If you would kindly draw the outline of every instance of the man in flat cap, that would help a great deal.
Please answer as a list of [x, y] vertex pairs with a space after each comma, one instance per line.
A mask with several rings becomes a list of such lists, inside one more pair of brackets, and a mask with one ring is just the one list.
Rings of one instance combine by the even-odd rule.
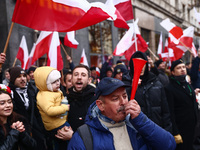
[[180, 59], [173, 62], [172, 61], [171, 72], [170, 82], [166, 87], [166, 94], [170, 110], [172, 123], [172, 130], [173, 130], [172, 134], [174, 135], [177, 145], [177, 150], [192, 150], [192, 146], [194, 138], [195, 128], [197, 121], [197, 104], [194, 90], [190, 84], [186, 81], [186, 67], [182, 60]]
[[140, 107], [136, 101], [132, 100], [128, 101], [128, 97], [125, 89], [126, 85], [121, 81], [117, 79], [109, 77], [104, 77], [100, 82], [97, 87], [95, 91], [96, 97], [96, 101], [90, 107], [85, 122], [89, 128], [91, 137], [86, 135], [86, 133], [82, 136], [79, 134], [83, 131], [88, 131], [81, 127], [78, 130], [73, 136], [68, 146], [68, 150], [75, 149], [87, 149], [87, 147], [92, 144], [91, 149], [98, 150], [102, 149], [107, 150], [121, 149], [128, 150], [134, 149], [135, 150], [146, 150], [150, 149], [159, 150], [174, 150], [176, 146], [175, 140], [171, 134], [160, 127], [153, 122], [144, 115], [141, 111]]

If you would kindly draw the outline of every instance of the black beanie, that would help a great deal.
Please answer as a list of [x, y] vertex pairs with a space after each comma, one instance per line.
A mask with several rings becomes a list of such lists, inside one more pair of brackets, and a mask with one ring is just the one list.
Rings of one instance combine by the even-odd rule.
[[172, 64], [170, 70], [173, 71], [176, 66], [183, 63], [183, 60], [182, 59], [178, 59], [178, 60], [172, 62]]
[[163, 61], [164, 60], [160, 59], [159, 60], [155, 62], [155, 64], [158, 68], [159, 66]]
[[149, 72], [148, 63], [147, 55], [144, 53], [140, 51], [136, 51], [131, 57], [130, 61], [129, 62], [130, 72], [130, 76], [133, 77], [134, 75], [134, 67], [133, 60], [131, 59], [135, 58], [139, 58], [143, 59], [147, 61], [145, 71], [143, 76], [147, 76]]
[[36, 68], [35, 66], [31, 66], [28, 70], [27, 74], [29, 74], [32, 70], [33, 72], [37, 69]]
[[13, 67], [9, 69], [10, 77], [10, 82], [14, 84], [15, 81], [17, 77], [21, 74], [26, 74], [24, 70], [20, 67]]
[[121, 63], [120, 63], [116, 65], [114, 69], [114, 74], [113, 74], [115, 78], [116, 74], [123, 72], [121, 73], [127, 73], [128, 71], [125, 65]]

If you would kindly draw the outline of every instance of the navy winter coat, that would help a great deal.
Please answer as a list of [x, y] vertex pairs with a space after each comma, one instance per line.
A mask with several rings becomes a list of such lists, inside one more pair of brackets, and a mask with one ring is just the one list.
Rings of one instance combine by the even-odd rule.
[[[126, 119], [127, 129], [133, 149], [136, 150], [174, 150], [176, 146], [176, 144], [174, 138], [171, 134], [160, 127], [158, 126], [149, 119], [141, 112], [138, 117], [132, 120], [131, 120], [129, 116], [128, 115]], [[93, 138], [93, 149], [96, 150], [114, 150], [113, 136], [111, 132], [104, 126], [101, 124], [97, 116], [98, 112], [98, 108], [94, 102], [89, 108], [86, 120], [86, 124], [88, 124], [90, 128]], [[68, 150], [85, 150], [85, 147], [83, 142], [81, 138], [78, 133], [77, 131], [73, 136], [68, 146]]]

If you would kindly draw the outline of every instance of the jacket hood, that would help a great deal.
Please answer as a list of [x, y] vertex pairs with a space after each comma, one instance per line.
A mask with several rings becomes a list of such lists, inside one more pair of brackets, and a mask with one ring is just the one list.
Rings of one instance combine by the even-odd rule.
[[134, 67], [133, 60], [131, 59], [135, 58], [139, 58], [143, 59], [147, 61], [145, 71], [143, 76], [147, 76], [149, 72], [148, 62], [147, 55], [144, 53], [140, 51], [135, 52], [133, 55], [132, 55], [129, 63], [130, 69], [130, 76], [133, 77], [134, 73]]
[[56, 70], [55, 68], [47, 66], [43, 66], [45, 67], [38, 67], [34, 72], [34, 76], [36, 87], [41, 91], [49, 91], [47, 87], [46, 81], [48, 76], [50, 73], [51, 72], [54, 70]]

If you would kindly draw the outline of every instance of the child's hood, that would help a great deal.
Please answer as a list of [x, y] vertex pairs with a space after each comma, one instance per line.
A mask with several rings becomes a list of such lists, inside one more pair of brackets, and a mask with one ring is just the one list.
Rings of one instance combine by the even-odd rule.
[[47, 78], [51, 71], [52, 72], [53, 70], [57, 70], [55, 68], [47, 66], [42, 66], [44, 67], [38, 67], [34, 72], [34, 76], [36, 87], [41, 91], [48, 91], [48, 89], [46, 83]]

